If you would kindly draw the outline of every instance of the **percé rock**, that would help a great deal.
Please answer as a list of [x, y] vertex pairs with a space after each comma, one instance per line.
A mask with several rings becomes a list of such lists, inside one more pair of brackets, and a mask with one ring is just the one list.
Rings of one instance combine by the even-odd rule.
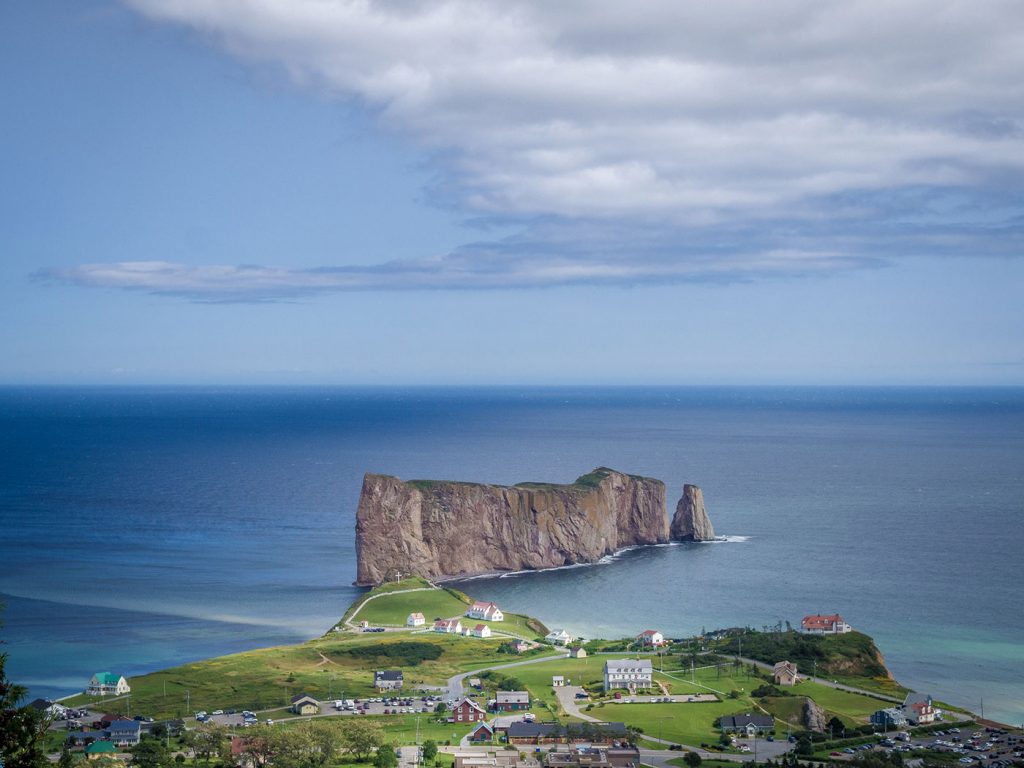
[[828, 726], [825, 711], [820, 707], [810, 698], [806, 698], [802, 711], [801, 721], [806, 728], [811, 731], [821, 733], [825, 732]]
[[440, 578], [545, 568], [593, 562], [624, 547], [669, 542], [665, 484], [655, 479], [624, 474], [607, 468], [599, 468], [568, 485], [523, 483], [513, 486], [437, 481], [403, 481], [393, 476], [366, 474], [364, 480], [356, 517], [357, 585], [372, 585], [408, 575]]
[[712, 525], [707, 515], [701, 490], [697, 485], [686, 484], [683, 488], [683, 493], [677, 504], [670, 531], [672, 540], [683, 541], [708, 541], [715, 539], [715, 533]]

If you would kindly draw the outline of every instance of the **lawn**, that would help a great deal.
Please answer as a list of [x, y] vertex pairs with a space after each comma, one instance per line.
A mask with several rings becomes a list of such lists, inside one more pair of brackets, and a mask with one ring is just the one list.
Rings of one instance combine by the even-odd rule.
[[372, 625], [395, 626], [405, 626], [408, 615], [413, 612], [422, 612], [429, 626], [435, 618], [448, 618], [462, 616], [467, 608], [466, 604], [442, 588], [433, 590], [401, 593], [397, 594], [385, 594], [370, 600], [356, 613], [349, 618], [356, 622], [366, 620]]
[[839, 690], [815, 682], [805, 681], [792, 688], [795, 695], [811, 697], [821, 707], [841, 717], [846, 717], [860, 724], [866, 724], [871, 713], [889, 704], [878, 699], [871, 697]]
[[623, 722], [643, 730], [646, 735], [692, 746], [696, 746], [703, 742], [717, 743], [720, 734], [714, 724], [720, 716], [755, 711], [741, 700], [700, 703], [609, 704], [596, 707], [588, 713], [609, 722]]
[[[368, 696], [372, 694], [372, 672], [381, 668], [404, 669], [407, 689], [419, 684], [440, 685], [468, 664], [478, 667], [511, 661], [512, 656], [497, 653], [501, 640], [480, 640], [431, 634], [415, 635], [407, 634], [379, 635], [333, 633], [300, 645], [274, 647], [214, 658], [132, 678], [131, 713], [162, 717], [182, 717], [199, 710], [244, 709], [262, 710], [285, 706], [296, 693], [307, 693], [319, 699]], [[114, 713], [127, 712], [127, 701], [104, 702], [103, 709]]]
[[[527, 616], [505, 612], [503, 622], [493, 622], [470, 619], [464, 615], [469, 604], [462, 593], [451, 589], [441, 588], [394, 594], [394, 590], [379, 588], [368, 594], [381, 595], [368, 601], [357, 612], [349, 614], [348, 618], [355, 622], [366, 620], [373, 626], [405, 626], [409, 614], [415, 612], [423, 613], [428, 628], [436, 618], [449, 618], [460, 617], [464, 625], [487, 624], [495, 632], [531, 639], [538, 639], [547, 634], [547, 628], [540, 622]], [[405, 588], [417, 588], [427, 583], [406, 579]]]
[[759, 700], [761, 705], [766, 709], [778, 720], [785, 721], [799, 730], [803, 730], [802, 721], [802, 714], [805, 700], [804, 696], [780, 696], [778, 697], [766, 697]]

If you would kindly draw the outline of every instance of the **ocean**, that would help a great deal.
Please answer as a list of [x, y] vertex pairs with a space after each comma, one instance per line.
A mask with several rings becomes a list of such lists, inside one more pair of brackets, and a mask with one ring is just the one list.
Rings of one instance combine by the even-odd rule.
[[217, 654], [314, 637], [331, 625], [355, 596], [354, 514], [363, 473], [507, 483], [529, 480], [567, 482], [599, 465], [663, 479], [672, 511], [685, 481], [702, 486], [713, 525], [727, 541], [634, 549], [589, 566], [458, 582], [468, 592], [585, 636], [624, 636], [652, 627], [673, 636], [726, 626], [796, 623], [807, 612], [839, 612], [853, 625], [875, 637], [897, 679], [917, 689], [1011, 723], [1024, 722], [1024, 592], [1019, 573], [1024, 547], [1024, 388], [556, 388], [12, 388], [0, 389], [0, 585], [9, 676], [37, 697], [79, 691], [93, 672], [107, 669], [131, 675]]

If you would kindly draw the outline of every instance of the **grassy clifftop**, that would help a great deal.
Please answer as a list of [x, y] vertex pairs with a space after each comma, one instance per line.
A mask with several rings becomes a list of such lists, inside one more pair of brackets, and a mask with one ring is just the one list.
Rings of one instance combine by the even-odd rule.
[[905, 690], [896, 683], [886, 666], [883, 656], [870, 636], [857, 632], [835, 635], [809, 635], [790, 630], [781, 632], [738, 632], [733, 636], [715, 642], [715, 649], [722, 653], [735, 653], [741, 648], [743, 656], [769, 664], [784, 660], [796, 663], [803, 674], [810, 674], [816, 669], [818, 675], [852, 683], [884, 694], [899, 695]]

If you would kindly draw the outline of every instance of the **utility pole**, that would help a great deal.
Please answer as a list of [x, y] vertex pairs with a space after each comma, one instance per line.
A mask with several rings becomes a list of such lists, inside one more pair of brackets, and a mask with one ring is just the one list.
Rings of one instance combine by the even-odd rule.
[[187, 713], [191, 713], [190, 699], [190, 691], [186, 689], [186, 711]]

